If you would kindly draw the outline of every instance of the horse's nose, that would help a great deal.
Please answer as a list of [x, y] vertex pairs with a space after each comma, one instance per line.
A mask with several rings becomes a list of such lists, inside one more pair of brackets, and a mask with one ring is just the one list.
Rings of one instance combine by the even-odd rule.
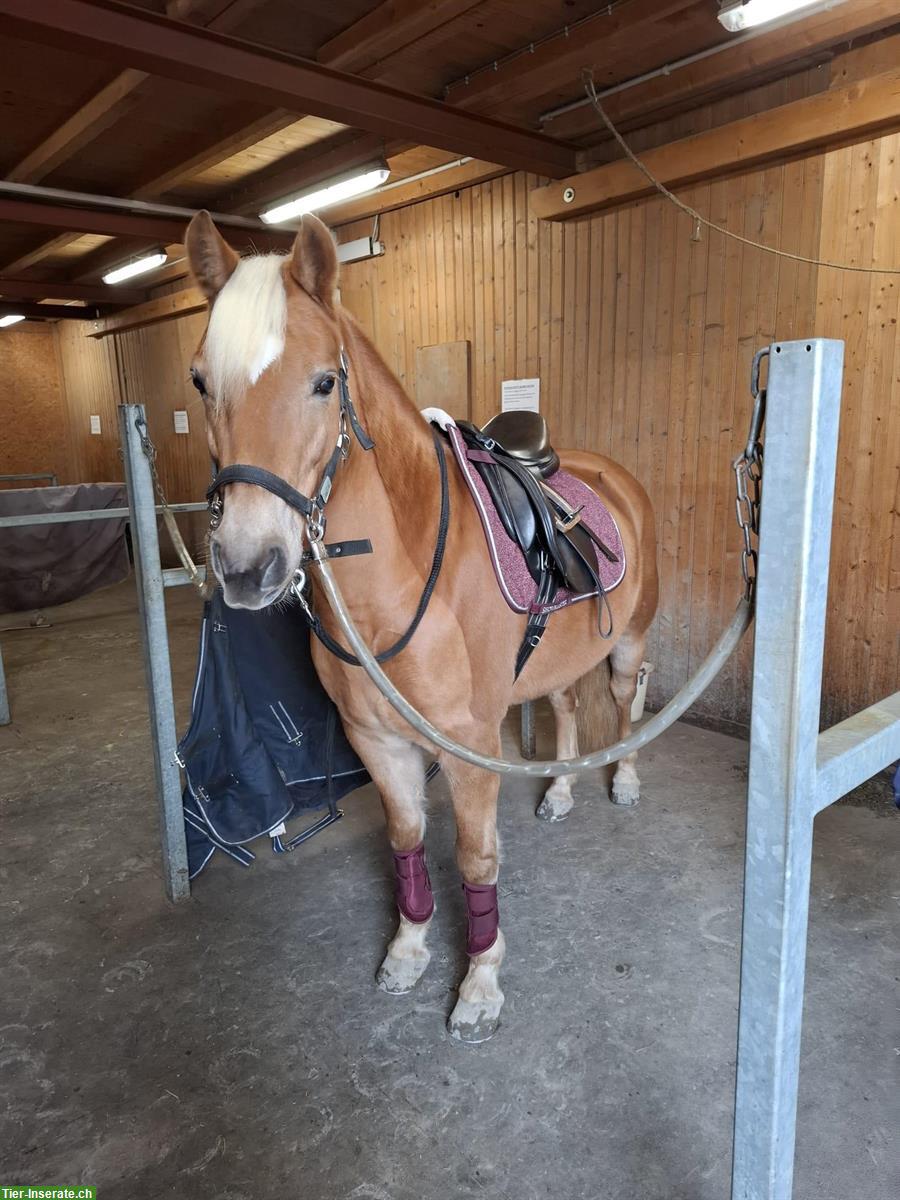
[[270, 593], [279, 589], [283, 585], [287, 572], [287, 559], [284, 550], [274, 545], [264, 549], [256, 560], [239, 563], [231, 559], [226, 548], [215, 540], [211, 544], [211, 554], [213, 566], [224, 587], [226, 601], [230, 606], [257, 607], [271, 599]]

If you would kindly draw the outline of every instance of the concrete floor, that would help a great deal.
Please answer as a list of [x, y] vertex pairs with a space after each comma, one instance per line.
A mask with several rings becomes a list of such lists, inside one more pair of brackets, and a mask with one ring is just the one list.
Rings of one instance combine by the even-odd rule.
[[[429, 850], [438, 905], [429, 971], [413, 996], [395, 999], [376, 990], [372, 978], [394, 924], [388, 856], [377, 798], [369, 788], [347, 799], [345, 820], [293, 855], [276, 859], [265, 847], [251, 871], [218, 860], [197, 883], [193, 901], [174, 910], [163, 898], [157, 863], [156, 821], [133, 593], [126, 584], [48, 613], [51, 629], [3, 632], [16, 618], [0, 620], [15, 723], [0, 731], [3, 960], [0, 1024], [0, 1183], [92, 1183], [103, 1200], [156, 1200], [171, 1196], [225, 1200], [431, 1200], [473, 1197], [496, 1200], [727, 1200], [735, 1038], [746, 745], [681, 724], [642, 755], [643, 801], [635, 811], [617, 810], [583, 784], [571, 819], [553, 827], [535, 821], [536, 783], [503, 785], [501, 910], [509, 948], [503, 1028], [481, 1048], [452, 1044], [443, 1029], [462, 970], [462, 902], [452, 856], [453, 831], [441, 780], [433, 784]], [[897, 1060], [894, 997], [897, 816], [890, 809], [840, 806], [821, 814], [817, 826], [795, 1194], [796, 1200], [884, 1200], [897, 1193], [896, 1106], [887, 1075]], [[184, 706], [195, 666], [197, 602], [183, 589], [170, 602], [176, 685]]]

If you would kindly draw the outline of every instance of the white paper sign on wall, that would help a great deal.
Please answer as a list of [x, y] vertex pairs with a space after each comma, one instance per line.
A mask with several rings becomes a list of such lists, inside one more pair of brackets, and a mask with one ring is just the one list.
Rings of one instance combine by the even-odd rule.
[[503, 380], [501, 386], [501, 406], [503, 411], [518, 410], [539, 411], [540, 395], [540, 378], [528, 378], [526, 379]]
[[94, 414], [90, 414], [90, 431], [91, 435], [101, 435], [101, 420], [100, 415]]
[[188, 414], [186, 410], [175, 410], [173, 414], [174, 422], [174, 432], [180, 434], [189, 434], [189, 425]]

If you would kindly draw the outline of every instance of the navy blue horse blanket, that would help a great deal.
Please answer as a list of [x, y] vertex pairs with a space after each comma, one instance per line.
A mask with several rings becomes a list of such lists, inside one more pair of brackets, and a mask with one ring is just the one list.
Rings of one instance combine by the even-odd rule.
[[286, 824], [302, 812], [327, 808], [335, 818], [337, 801], [370, 778], [347, 740], [335, 706], [320, 683], [311, 659], [309, 627], [297, 605], [254, 611], [229, 609], [219, 588], [204, 608], [190, 725], [177, 750], [186, 781], [183, 796], [191, 879], [195, 877], [219, 850], [246, 866], [255, 859], [247, 844], [268, 834], [276, 852], [294, 848], [308, 830], [288, 839]]

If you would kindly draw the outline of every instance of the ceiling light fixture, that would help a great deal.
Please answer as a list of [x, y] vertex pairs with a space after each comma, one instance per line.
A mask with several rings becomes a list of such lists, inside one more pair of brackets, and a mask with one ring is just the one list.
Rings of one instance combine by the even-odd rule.
[[26, 319], [24, 315], [11, 314], [1, 317], [0, 318], [0, 327], [7, 327], [13, 325]]
[[719, 21], [728, 32], [741, 32], [749, 28], [765, 24], [796, 13], [799, 16], [812, 14], [804, 11], [814, 8], [818, 11], [833, 8], [844, 0], [763, 0], [738, 0], [734, 2], [730, 2], [722, 5], [718, 16]]
[[386, 181], [390, 174], [390, 169], [385, 163], [381, 163], [360, 173], [349, 176], [301, 195], [265, 211], [260, 214], [262, 220], [270, 224], [288, 221], [305, 213], [322, 209], [339, 202], [374, 190]]
[[113, 270], [103, 275], [103, 282], [107, 284], [117, 284], [133, 277], [150, 271], [162, 265], [167, 261], [168, 255], [162, 251], [158, 251], [139, 258]]

